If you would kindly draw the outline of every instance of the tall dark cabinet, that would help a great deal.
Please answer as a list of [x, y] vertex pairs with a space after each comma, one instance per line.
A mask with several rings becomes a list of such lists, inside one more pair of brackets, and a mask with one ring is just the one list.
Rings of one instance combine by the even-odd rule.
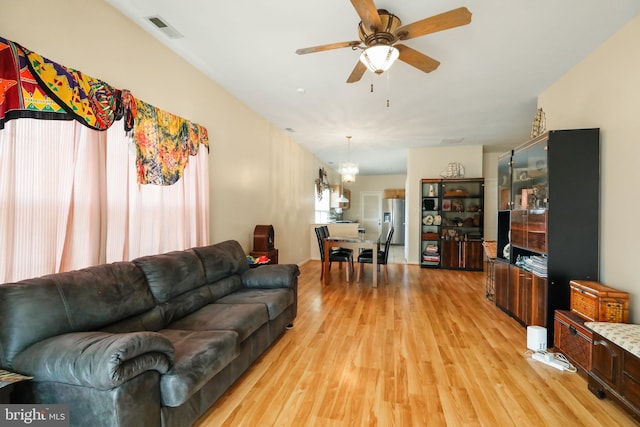
[[569, 309], [570, 290], [569, 281], [574, 279], [599, 280], [599, 238], [600, 160], [599, 129], [579, 129], [550, 131], [500, 156], [498, 163], [498, 199], [497, 256], [495, 279], [497, 305], [525, 325], [546, 326], [548, 333], [548, 343], [553, 343], [554, 309]]

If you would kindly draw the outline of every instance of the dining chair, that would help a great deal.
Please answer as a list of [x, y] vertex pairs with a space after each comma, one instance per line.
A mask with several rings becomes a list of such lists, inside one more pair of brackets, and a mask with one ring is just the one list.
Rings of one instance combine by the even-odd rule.
[[331, 248], [329, 255], [329, 260], [325, 260], [324, 246], [325, 242], [324, 239], [329, 237], [328, 228], [325, 226], [315, 227], [315, 232], [317, 237], [322, 265], [320, 280], [323, 280], [324, 270], [324, 263], [329, 261], [329, 271], [333, 262], [338, 262], [341, 269], [343, 262], [347, 263], [346, 274], [346, 281], [350, 282], [350, 273], [355, 272], [353, 257], [353, 252], [351, 249], [341, 248]]
[[[341, 251], [346, 252], [353, 252], [353, 250], [348, 248], [336, 247], [331, 247], [330, 250], [332, 252], [337, 252]], [[323, 237], [325, 238], [330, 237], [329, 227], [325, 225], [319, 227], [322, 229]]]
[[[388, 283], [388, 278], [387, 265], [390, 248], [390, 245], [394, 231], [394, 227], [390, 227], [387, 234], [383, 250], [378, 250], [377, 265], [377, 270], [374, 274], [378, 273], [382, 264], [384, 267], [384, 275], [385, 283]], [[357, 281], [360, 281], [360, 278], [363, 272], [363, 268], [365, 263], [372, 264], [373, 262], [373, 249], [365, 249], [359, 254], [357, 259], [359, 266], [357, 277]]]

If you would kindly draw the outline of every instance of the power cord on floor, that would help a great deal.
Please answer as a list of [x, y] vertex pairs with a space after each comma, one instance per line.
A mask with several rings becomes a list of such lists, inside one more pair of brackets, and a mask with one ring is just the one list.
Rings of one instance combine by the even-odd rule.
[[530, 350], [525, 351], [524, 355], [531, 358], [533, 360], [541, 362], [553, 367], [559, 370], [568, 372], [573, 373], [577, 372], [577, 368], [568, 360], [564, 354], [557, 352], [557, 353], [545, 351], [534, 351]]

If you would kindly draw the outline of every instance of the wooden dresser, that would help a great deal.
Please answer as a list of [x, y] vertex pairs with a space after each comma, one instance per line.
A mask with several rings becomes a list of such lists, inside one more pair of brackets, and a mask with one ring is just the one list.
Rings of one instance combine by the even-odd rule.
[[640, 422], [640, 325], [602, 322], [586, 322], [585, 326], [593, 330], [592, 364], [588, 379], [588, 389], [600, 399], [609, 398], [629, 412], [636, 421]]

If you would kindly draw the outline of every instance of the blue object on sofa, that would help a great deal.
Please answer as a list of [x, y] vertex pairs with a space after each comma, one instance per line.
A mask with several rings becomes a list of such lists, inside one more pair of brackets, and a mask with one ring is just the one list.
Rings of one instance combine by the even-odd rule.
[[292, 323], [297, 313], [298, 266], [282, 264], [249, 269], [244, 252], [238, 242], [227, 241], [209, 246], [138, 258], [132, 261], [107, 264], [0, 285], [0, 367], [35, 377], [32, 381], [18, 384], [13, 396], [15, 403], [69, 404], [71, 426], [191, 426]]

